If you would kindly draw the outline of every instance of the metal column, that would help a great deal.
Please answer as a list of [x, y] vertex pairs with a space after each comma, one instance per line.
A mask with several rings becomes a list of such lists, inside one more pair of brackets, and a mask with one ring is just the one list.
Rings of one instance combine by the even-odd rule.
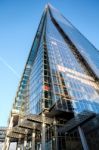
[[[5, 142], [3, 146], [3, 150], [9, 150], [10, 144], [10, 138], [6, 137]], [[7, 132], [8, 135], [9, 131], [13, 126], [13, 116], [11, 116], [9, 126]]]
[[27, 135], [24, 140], [24, 150], [26, 149], [27, 143]]
[[21, 150], [22, 148], [22, 147], [21, 143], [22, 145], [21, 140], [21, 135], [19, 135], [20, 139], [19, 137], [17, 145], [17, 150]]
[[55, 117], [54, 119], [54, 123], [53, 121], [54, 129], [54, 139], [55, 137], [54, 141], [55, 139], [54, 145], [54, 149], [57, 150], [58, 150], [58, 132], [56, 124], [57, 123]]
[[17, 150], [21, 150], [21, 144], [20, 146], [21, 142], [19, 138], [17, 145]]
[[87, 142], [82, 128], [79, 126], [78, 125], [78, 129], [81, 140], [82, 144], [84, 150], [89, 150]]
[[[45, 135], [46, 129], [46, 125], [43, 121], [42, 126], [41, 139], [41, 150], [45, 150]], [[45, 119], [45, 114], [42, 114], [42, 118], [44, 122]]]
[[35, 150], [35, 130], [33, 130], [32, 137], [32, 150]]
[[24, 146], [23, 144], [24, 150], [25, 150], [27, 145], [27, 135], [28, 131], [29, 130], [25, 129], [26, 134], [24, 140]]
[[9, 150], [10, 144], [10, 138], [6, 138], [6, 145], [4, 142], [3, 149], [1, 150]]

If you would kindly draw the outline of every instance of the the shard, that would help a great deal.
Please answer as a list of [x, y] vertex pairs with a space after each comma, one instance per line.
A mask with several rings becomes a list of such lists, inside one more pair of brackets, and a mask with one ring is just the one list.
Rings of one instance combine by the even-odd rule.
[[32, 150], [99, 150], [99, 115], [98, 117], [99, 110], [99, 52], [78, 30], [57, 10], [51, 6], [49, 3], [45, 8], [40, 21], [27, 61], [23, 72], [10, 115], [9, 120], [8, 128], [6, 134], [3, 150], [10, 150], [11, 145], [14, 143], [17, 150], [21, 150], [25, 149]]

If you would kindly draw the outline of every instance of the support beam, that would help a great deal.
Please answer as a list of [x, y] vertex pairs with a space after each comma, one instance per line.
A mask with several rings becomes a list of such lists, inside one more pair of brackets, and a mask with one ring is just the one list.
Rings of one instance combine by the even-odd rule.
[[79, 126], [78, 125], [78, 129], [81, 140], [82, 144], [84, 150], [89, 150], [89, 148], [84, 134], [83, 129]]
[[54, 123], [53, 121], [54, 129], [54, 136], [55, 140], [54, 145], [54, 150], [58, 150], [58, 135], [57, 122], [55, 118], [54, 119]]
[[[42, 115], [36, 115], [32, 114], [31, 116], [31, 114], [29, 115], [25, 118], [29, 121], [36, 122], [34, 123], [39, 123], [52, 124], [53, 123], [53, 119], [48, 117], [44, 117], [43, 119]], [[43, 114], [44, 116], [44, 113]], [[44, 120], [44, 118], [45, 118], [45, 119]]]
[[32, 150], [35, 150], [35, 130], [33, 130], [32, 137]]
[[41, 150], [46, 150], [45, 147], [45, 135], [46, 129], [45, 118], [45, 114], [42, 114], [42, 119], [44, 122], [43, 121], [42, 126], [41, 139]]
[[24, 141], [24, 150], [26, 149], [27, 143], [27, 136], [25, 136]]
[[3, 150], [9, 150], [10, 144], [10, 138], [6, 138], [6, 143], [4, 145]]
[[17, 145], [17, 150], [21, 150], [21, 139], [19, 139]]
[[29, 130], [25, 129], [25, 134], [26, 132], [24, 140], [24, 146], [23, 144], [24, 150], [25, 150], [27, 145], [27, 137], [28, 131]]
[[[6, 137], [5, 140], [5, 142], [2, 150], [9, 150], [10, 144], [10, 138]], [[7, 132], [8, 135], [9, 133], [9, 129], [13, 127], [13, 121], [14, 117], [12, 116], [11, 115], [9, 126]]]

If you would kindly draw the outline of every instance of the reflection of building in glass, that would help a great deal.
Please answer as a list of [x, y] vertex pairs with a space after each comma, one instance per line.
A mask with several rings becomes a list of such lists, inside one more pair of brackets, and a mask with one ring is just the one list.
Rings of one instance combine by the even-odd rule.
[[[15, 99], [11, 113], [9, 121], [9, 128], [5, 139], [4, 150], [8, 150], [11, 142], [17, 142], [17, 148], [21, 149], [26, 147], [35, 150], [66, 150], [86, 150], [93, 149], [98, 150], [99, 146], [99, 119], [97, 115], [95, 115], [99, 113], [99, 87], [98, 83], [99, 79], [99, 52], [75, 27], [60, 14], [57, 10], [50, 5], [48, 5], [45, 9], [42, 16], [31, 50], [27, 61], [25, 67]], [[95, 137], [96, 132], [97, 132], [97, 136]], [[90, 137], [91, 134], [92, 140]]]

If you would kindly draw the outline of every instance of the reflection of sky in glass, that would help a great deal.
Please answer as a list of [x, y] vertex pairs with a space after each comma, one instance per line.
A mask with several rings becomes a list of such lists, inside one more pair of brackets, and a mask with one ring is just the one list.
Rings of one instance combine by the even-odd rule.
[[[49, 57], [50, 67], [52, 71], [51, 72], [57, 73], [56, 74], [56, 75], [61, 73], [62, 76], [64, 80], [66, 88], [67, 88], [68, 92], [71, 96], [72, 100], [73, 104], [72, 102], [73, 107], [76, 112], [80, 112], [86, 109], [93, 111], [91, 110], [93, 110], [97, 112], [99, 111], [99, 105], [98, 98], [99, 100], [99, 95], [98, 93], [99, 89], [97, 85], [94, 80], [87, 71], [87, 68], [84, 67], [82, 62], [80, 62], [77, 58], [72, 52], [72, 51], [68, 46], [58, 31], [55, 27], [53, 23], [51, 22], [49, 14], [48, 14], [46, 30], [47, 34], [46, 34]], [[85, 52], [82, 46], [83, 44], [79, 47], [82, 49], [82, 53], [86, 54], [86, 50]], [[59, 87], [56, 88], [61, 90], [60, 91], [59, 93], [62, 94], [62, 86], [61, 88]], [[56, 86], [53, 80], [53, 82], [53, 92]], [[56, 99], [55, 102], [57, 99], [57, 95], [56, 93], [56, 97], [54, 93], [54, 98], [52, 99]], [[54, 14], [58, 19], [59, 21], [59, 17], [56, 15], [58, 14]], [[87, 51], [88, 55], [89, 57], [90, 55]], [[83, 40], [87, 43], [85, 39]], [[51, 78], [54, 80], [54, 77]], [[62, 22], [63, 22], [64, 18], [63, 21], [61, 18]], [[55, 80], [59, 80], [57, 79], [55, 79]], [[81, 36], [80, 38], [82, 39]], [[90, 44], [89, 45], [91, 48]], [[53, 73], [52, 74], [53, 77]]]
[[52, 8], [52, 13], [54, 17], [57, 21], [58, 23], [61, 27], [71, 40], [74, 44], [85, 59], [95, 73], [99, 78], [99, 53], [97, 49], [85, 38], [83, 37], [79, 31], [77, 31], [77, 29], [71, 25], [71, 23], [69, 22], [62, 16], [61, 15], [56, 9]]

